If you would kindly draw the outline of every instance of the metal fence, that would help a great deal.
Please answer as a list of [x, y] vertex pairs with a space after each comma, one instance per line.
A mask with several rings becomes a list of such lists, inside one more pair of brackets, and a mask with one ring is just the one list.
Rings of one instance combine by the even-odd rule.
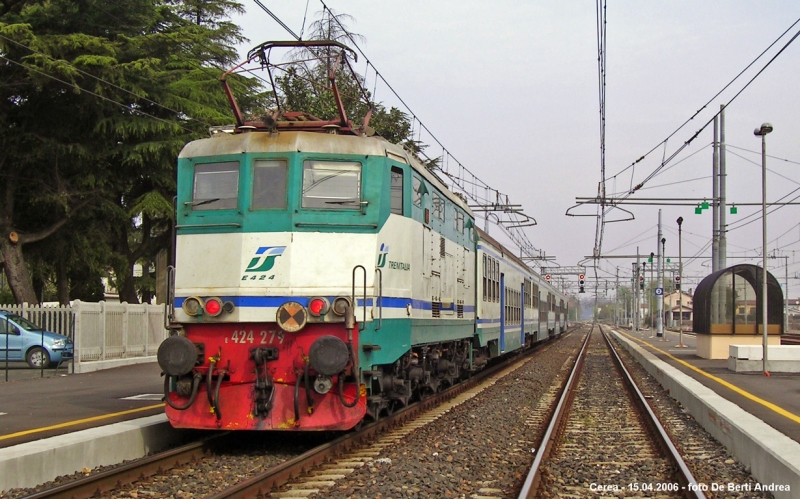
[[137, 363], [154, 361], [159, 344], [168, 336], [168, 332], [164, 327], [164, 307], [160, 305], [115, 303], [106, 302], [92, 303], [76, 300], [69, 306], [0, 305], [0, 310], [10, 311], [28, 319], [46, 330], [67, 336], [74, 341], [75, 355], [72, 367], [73, 373], [85, 372]]

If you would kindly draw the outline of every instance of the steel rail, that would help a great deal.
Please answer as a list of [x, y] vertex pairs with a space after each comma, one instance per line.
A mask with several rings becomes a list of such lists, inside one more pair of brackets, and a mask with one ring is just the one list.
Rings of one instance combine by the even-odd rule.
[[686, 497], [701, 499], [706, 498], [679, 452], [672, 442], [670, 438], [657, 416], [652, 410], [647, 401], [623, 363], [609, 337], [600, 327], [601, 332], [615, 360], [616, 365], [620, 370], [631, 393], [635, 394], [634, 402], [642, 411], [648, 415], [645, 422], [650, 429], [652, 434], [664, 452], [671, 460], [678, 471], [677, 478], [686, 493]]
[[585, 339], [573, 366], [570, 375], [562, 385], [559, 399], [550, 421], [549, 425], [541, 441], [534, 461], [518, 496], [519, 499], [529, 499], [534, 497], [541, 479], [540, 466], [549, 455], [553, 447], [564, 416], [568, 413], [566, 409], [574, 396], [574, 389], [577, 384], [580, 370], [583, 365], [586, 350], [592, 330], [590, 330]]
[[[658, 419], [622, 362], [606, 333], [597, 325], [607, 344], [617, 367], [622, 375], [626, 385], [633, 396], [634, 403], [640, 410], [640, 414], [647, 414], [645, 423], [664, 453], [672, 462], [676, 471], [677, 478], [686, 497], [698, 499], [706, 499], [704, 494]], [[531, 499], [535, 497], [541, 479], [540, 468], [543, 461], [548, 458], [560, 428], [565, 419], [566, 414], [564, 410], [574, 397], [574, 389], [577, 384], [577, 374], [582, 367], [584, 356], [592, 331], [590, 330], [576, 360], [569, 378], [562, 389], [562, 393], [547, 430], [540, 445], [540, 451], [536, 456], [518, 497], [520, 499]]]
[[781, 341], [781, 344], [785, 344], [792, 345], [800, 344], [800, 334], [785, 333], [780, 337]]
[[329, 460], [343, 454], [369, 440], [379, 434], [416, 417], [436, 406], [472, 388], [484, 380], [501, 371], [522, 357], [530, 356], [539, 350], [540, 345], [512, 358], [484, 370], [467, 380], [463, 381], [448, 389], [407, 407], [387, 417], [365, 426], [358, 432], [347, 434], [257, 475], [219, 492], [205, 497], [205, 499], [241, 499], [266, 497], [270, 492]]
[[202, 458], [206, 453], [211, 442], [230, 434], [227, 432], [195, 442], [161, 453], [136, 460], [124, 465], [26, 496], [21, 499], [86, 499], [94, 497], [104, 497], [104, 493], [117, 489], [122, 485], [129, 484], [144, 478], [149, 477]]
[[[258, 495], [286, 483], [295, 477], [321, 463], [367, 441], [376, 435], [408, 420], [466, 391], [520, 359], [534, 354], [544, 345], [552, 342], [545, 342], [493, 366], [446, 390], [405, 408], [388, 417], [365, 426], [357, 432], [344, 435], [331, 442], [324, 444], [261, 474], [241, 482], [226, 490], [207, 496], [207, 499], [262, 497]], [[94, 497], [105, 497], [107, 493], [120, 487], [167, 471], [205, 457], [211, 444], [231, 433], [226, 432], [161, 453], [136, 460], [121, 466], [28, 495], [20, 499], [86, 499]]]

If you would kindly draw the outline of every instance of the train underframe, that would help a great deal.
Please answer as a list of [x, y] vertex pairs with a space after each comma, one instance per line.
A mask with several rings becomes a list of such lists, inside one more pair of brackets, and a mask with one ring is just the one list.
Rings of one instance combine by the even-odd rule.
[[[188, 324], [183, 334], [169, 337], [159, 350], [159, 361], [165, 372], [165, 390], [166, 413], [172, 425], [181, 428], [320, 431], [352, 429], [366, 418], [377, 419], [462, 381], [491, 362], [492, 346], [475, 347], [471, 338], [415, 346], [392, 364], [357, 367], [358, 327], [349, 332], [340, 324], [311, 324], [298, 333], [285, 333], [271, 324]], [[532, 337], [526, 336], [526, 348], [533, 343]], [[354, 376], [361, 372], [360, 381]]]

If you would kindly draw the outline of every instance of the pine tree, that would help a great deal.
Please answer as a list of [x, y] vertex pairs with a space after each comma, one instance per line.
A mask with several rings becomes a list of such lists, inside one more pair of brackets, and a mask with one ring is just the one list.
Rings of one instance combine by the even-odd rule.
[[[87, 0], [5, 1], [0, 3], [0, 194], [0, 255], [16, 302], [38, 302], [28, 267], [45, 269], [65, 280], [79, 264], [88, 244], [106, 249], [89, 254], [91, 269], [112, 267], [123, 300], [137, 301], [132, 269], [138, 259], [153, 261], [155, 253], [166, 245], [175, 187], [175, 159], [184, 143], [207, 134], [208, 126], [232, 122], [218, 78], [235, 61], [234, 45], [242, 40], [239, 30], [225, 18], [242, 7], [235, 1]], [[233, 80], [248, 105], [263, 108], [265, 96], [256, 81], [238, 77]], [[74, 230], [64, 231], [59, 243], [68, 245], [65, 251], [46, 247], [54, 234], [69, 223]], [[23, 248], [38, 242], [30, 253], [40, 260], [27, 263]]]

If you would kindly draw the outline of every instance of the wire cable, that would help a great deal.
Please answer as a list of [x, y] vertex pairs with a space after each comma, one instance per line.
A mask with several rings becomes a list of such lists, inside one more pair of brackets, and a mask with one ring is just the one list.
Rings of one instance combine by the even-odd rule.
[[[63, 64], [86, 76], [94, 79], [102, 83], [126, 93], [177, 115], [182, 115], [186, 116], [186, 113], [170, 108], [113, 83], [91, 74], [78, 68], [66, 61], [60, 59], [56, 59], [49, 55], [36, 50], [26, 45], [0, 34], [0, 38], [26, 49], [35, 54], [41, 55], [54, 62]], [[207, 123], [190, 117], [193, 120], [205, 126], [210, 127], [211, 125]], [[121, 103], [114, 101], [118, 104]]]
[[137, 109], [133, 108], [129, 105], [122, 103], [83, 88], [74, 83], [70, 83], [44, 72], [37, 69], [18, 62], [8, 58], [0, 53], [0, 58], [31, 71], [35, 72], [41, 75], [59, 82], [67, 86], [81, 91], [123, 108], [129, 112], [149, 117], [154, 119], [182, 129], [192, 134], [197, 132], [187, 128], [176, 122], [161, 118]]

